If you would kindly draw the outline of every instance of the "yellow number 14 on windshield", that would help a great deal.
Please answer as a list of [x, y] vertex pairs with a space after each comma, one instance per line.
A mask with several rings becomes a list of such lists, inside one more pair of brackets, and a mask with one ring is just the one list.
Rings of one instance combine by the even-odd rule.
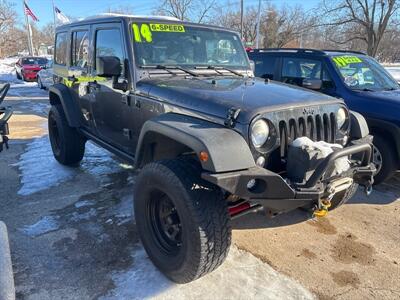
[[139, 42], [140, 43], [146, 41], [144, 42], [151, 43], [152, 41], [152, 34], [150, 28], [148, 24], [142, 24], [141, 23], [140, 28], [138, 24], [132, 24], [132, 28], [135, 42]]

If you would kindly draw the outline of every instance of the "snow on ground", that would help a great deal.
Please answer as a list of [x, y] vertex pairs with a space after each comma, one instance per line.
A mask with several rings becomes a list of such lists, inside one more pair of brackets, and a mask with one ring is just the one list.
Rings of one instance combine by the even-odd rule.
[[17, 57], [12, 57], [14, 58], [9, 58], [1, 59], [0, 62], [0, 83], [2, 82], [17, 83], [22, 83], [22, 81], [16, 78], [15, 69], [14, 65], [18, 59]]
[[143, 249], [136, 250], [133, 256], [133, 266], [128, 272], [115, 272], [112, 276], [116, 288], [112, 290], [101, 300], [114, 299], [164, 299], [259, 299], [315, 299], [313, 295], [298, 283], [284, 275], [277, 272], [272, 268], [247, 252], [240, 250], [233, 246], [224, 264], [215, 271], [189, 284], [179, 285], [173, 283], [164, 277], [151, 262]]
[[58, 230], [59, 229], [59, 225], [57, 221], [57, 217], [51, 216], [43, 216], [39, 221], [34, 224], [25, 226], [19, 230], [23, 232], [23, 233], [31, 237], [36, 237], [41, 235], [47, 233]]
[[27, 145], [25, 153], [21, 155], [20, 160], [15, 166], [19, 168], [21, 176], [21, 187], [17, 194], [26, 196], [58, 185], [71, 179], [80, 172], [87, 172], [95, 176], [100, 176], [112, 173], [119, 170], [118, 163], [112, 159], [109, 153], [90, 142], [86, 144], [85, 156], [79, 168], [72, 168], [61, 165], [54, 159], [49, 140], [47, 136], [35, 139]]
[[400, 81], [400, 66], [386, 66], [385, 68], [399, 83]]

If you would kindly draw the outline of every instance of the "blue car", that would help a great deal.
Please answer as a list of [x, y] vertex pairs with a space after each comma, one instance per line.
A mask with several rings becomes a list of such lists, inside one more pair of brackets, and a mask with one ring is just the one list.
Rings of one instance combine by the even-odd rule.
[[389, 178], [400, 166], [400, 85], [377, 61], [361, 52], [330, 50], [298, 49], [256, 49], [248, 51], [248, 56], [255, 64], [255, 75], [265, 79], [278, 81], [299, 86], [321, 92], [339, 98], [343, 98], [350, 109], [360, 113], [366, 118], [371, 132], [374, 136], [374, 155], [373, 159], [377, 168], [377, 173], [374, 179], [376, 185]]

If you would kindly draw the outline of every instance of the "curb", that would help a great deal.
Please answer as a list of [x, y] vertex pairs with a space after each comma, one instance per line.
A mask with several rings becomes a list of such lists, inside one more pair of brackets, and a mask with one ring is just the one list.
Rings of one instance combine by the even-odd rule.
[[0, 281], [0, 300], [15, 300], [15, 290], [14, 283], [12, 266], [10, 250], [8, 237], [6, 225], [1, 221], [0, 222]]

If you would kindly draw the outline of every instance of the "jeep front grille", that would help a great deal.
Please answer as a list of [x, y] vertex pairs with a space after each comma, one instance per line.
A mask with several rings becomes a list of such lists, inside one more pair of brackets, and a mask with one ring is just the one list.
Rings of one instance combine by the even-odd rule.
[[279, 123], [279, 131], [278, 129], [280, 144], [280, 151], [281, 157], [286, 157], [288, 146], [292, 141], [299, 137], [307, 137], [314, 141], [324, 141], [330, 143], [334, 143], [336, 138], [336, 117], [334, 113], [323, 113], [314, 115], [304, 116], [297, 118], [291, 118], [288, 120], [280, 120]]

